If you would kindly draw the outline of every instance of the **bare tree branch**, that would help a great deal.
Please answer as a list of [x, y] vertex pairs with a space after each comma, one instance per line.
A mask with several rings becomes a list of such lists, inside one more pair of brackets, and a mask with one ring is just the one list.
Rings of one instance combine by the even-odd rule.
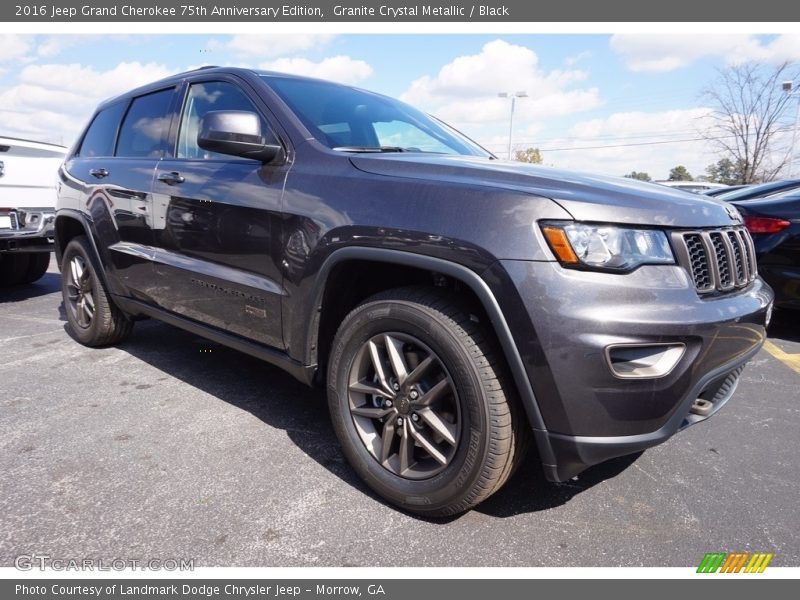
[[795, 66], [785, 62], [777, 66], [768, 66], [756, 63], [746, 63], [719, 70], [717, 79], [703, 92], [702, 97], [712, 105], [713, 111], [709, 116], [711, 125], [700, 134], [717, 149], [720, 156], [739, 166], [743, 184], [771, 180], [778, 176], [790, 159], [787, 153], [776, 146], [780, 136], [787, 128], [786, 118], [791, 98], [781, 89], [781, 81], [789, 79], [797, 79], [800, 74]]

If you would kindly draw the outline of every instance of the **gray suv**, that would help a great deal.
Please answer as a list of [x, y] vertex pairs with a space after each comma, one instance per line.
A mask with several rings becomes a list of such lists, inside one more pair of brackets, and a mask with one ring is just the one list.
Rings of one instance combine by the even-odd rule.
[[263, 359], [308, 384], [326, 386], [331, 418], [343, 451], [356, 473], [385, 499], [406, 510], [428, 516], [450, 515], [472, 508], [503, 485], [532, 444], [548, 480], [563, 481], [600, 462], [658, 444], [684, 428], [708, 418], [731, 398], [744, 364], [760, 350], [773, 294], [757, 275], [752, 242], [736, 210], [719, 201], [638, 182], [501, 161], [447, 125], [395, 99], [325, 81], [245, 69], [203, 68], [159, 81], [102, 103], [60, 169], [56, 246], [70, 331], [82, 344], [99, 346], [123, 342], [138, 318], [156, 318]]

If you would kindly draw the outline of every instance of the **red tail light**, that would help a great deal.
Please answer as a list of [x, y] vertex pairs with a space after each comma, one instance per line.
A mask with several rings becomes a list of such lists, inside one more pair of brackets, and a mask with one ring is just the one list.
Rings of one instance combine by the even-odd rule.
[[744, 224], [751, 234], [765, 234], [777, 233], [789, 227], [791, 223], [786, 220], [775, 218], [751, 216], [744, 216]]

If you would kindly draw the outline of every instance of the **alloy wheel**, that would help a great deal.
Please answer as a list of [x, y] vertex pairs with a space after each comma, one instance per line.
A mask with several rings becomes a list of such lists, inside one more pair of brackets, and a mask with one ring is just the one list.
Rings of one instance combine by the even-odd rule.
[[439, 357], [425, 344], [413, 336], [399, 333], [384, 333], [370, 338], [359, 350], [350, 368], [348, 383], [348, 395], [350, 414], [363, 444], [375, 460], [392, 473], [401, 477], [418, 480], [433, 477], [450, 465], [458, 447], [461, 433], [461, 409], [453, 381]]
[[77, 325], [84, 329], [90, 328], [95, 310], [95, 301], [92, 288], [92, 279], [90, 270], [84, 258], [78, 254], [70, 259], [66, 273], [67, 281], [67, 298], [70, 310]]

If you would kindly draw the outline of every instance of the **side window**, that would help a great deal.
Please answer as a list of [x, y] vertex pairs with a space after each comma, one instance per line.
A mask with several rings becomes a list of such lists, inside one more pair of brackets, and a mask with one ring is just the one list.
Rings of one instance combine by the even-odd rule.
[[116, 156], [129, 157], [140, 157], [159, 158], [163, 156], [170, 122], [169, 110], [174, 90], [174, 88], [157, 92], [136, 98], [132, 102], [122, 124], [117, 145]]
[[121, 117], [126, 105], [123, 101], [101, 111], [94, 117], [84, 137], [77, 156], [86, 157], [105, 157], [112, 156], [115, 138]]
[[207, 112], [216, 111], [242, 111], [253, 112], [261, 116], [261, 123], [262, 133], [270, 143], [278, 143], [265, 120], [258, 110], [246, 95], [233, 84], [226, 82], [205, 82], [192, 84], [189, 89], [183, 109], [180, 128], [178, 137], [177, 158], [209, 160], [249, 160], [204, 150], [198, 146], [197, 141], [201, 119]]

